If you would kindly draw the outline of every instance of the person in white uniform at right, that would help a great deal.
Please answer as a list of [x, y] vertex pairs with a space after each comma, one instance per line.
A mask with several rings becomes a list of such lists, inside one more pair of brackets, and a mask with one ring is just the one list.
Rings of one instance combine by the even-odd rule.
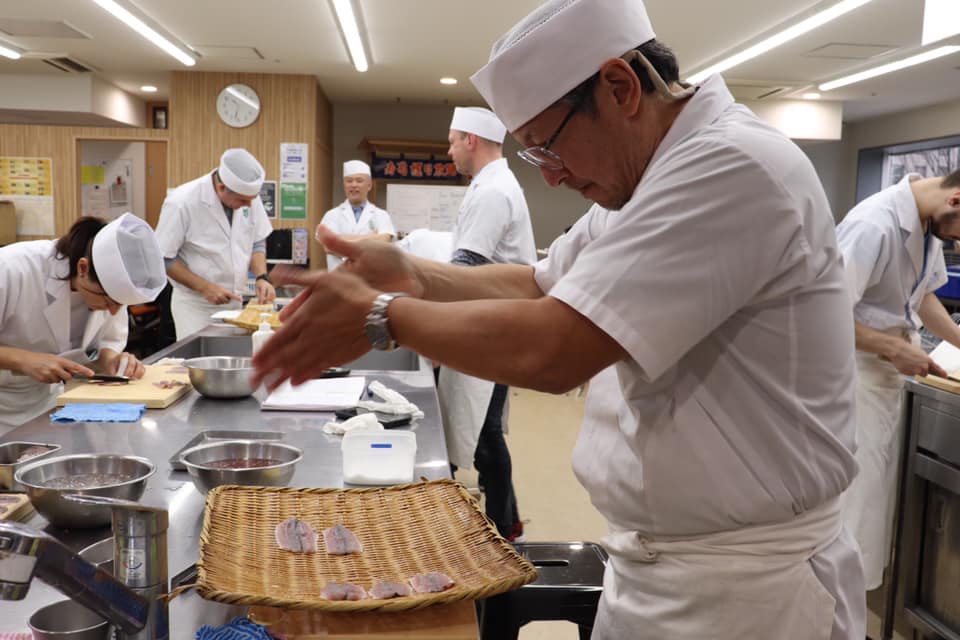
[[471, 80], [549, 184], [571, 187], [596, 204], [533, 266], [499, 264], [467, 267], [418, 260], [382, 243], [345, 241], [325, 233], [324, 245], [350, 259], [337, 273], [283, 273], [283, 280], [307, 287], [270, 343], [254, 358], [255, 382], [300, 382], [375, 348], [402, 346], [474, 376], [550, 392], [567, 392], [592, 378], [581, 432], [573, 453], [574, 472], [611, 528], [603, 543], [610, 555], [592, 639], [606, 640], [864, 640], [866, 621], [863, 575], [855, 541], [842, 525], [841, 496], [855, 476], [854, 353], [853, 315], [829, 204], [811, 162], [789, 138], [736, 103], [719, 75], [685, 88], [673, 53], [656, 40], [642, 0], [549, 0], [496, 42], [489, 62]]
[[[326, 212], [321, 220], [321, 224], [350, 239], [372, 238], [390, 242], [396, 235], [394, 226], [388, 213], [367, 200], [372, 187], [371, 169], [367, 163], [357, 160], [352, 160], [343, 163], [343, 183], [346, 200], [336, 207]], [[327, 268], [332, 271], [342, 263], [341, 257], [327, 253]]]
[[91, 375], [96, 372], [141, 378], [146, 370], [136, 357], [124, 351], [128, 335], [127, 305], [153, 301], [165, 287], [166, 277], [160, 248], [152, 229], [145, 221], [128, 212], [109, 224], [97, 217], [80, 217], [60, 239], [19, 242], [0, 248], [0, 434], [52, 408], [64, 382], [78, 374]]
[[[502, 155], [502, 145], [507, 129], [491, 110], [478, 107], [455, 107], [448, 134], [449, 154], [459, 173], [472, 178], [459, 209], [452, 237], [453, 252], [449, 262], [460, 265], [507, 264], [533, 265], [537, 258], [531, 221], [522, 188]], [[512, 461], [504, 436], [507, 419], [507, 386], [464, 374], [449, 367], [440, 367], [438, 394], [443, 417], [450, 461], [457, 468], [476, 468], [485, 497], [484, 506], [486, 514], [508, 540], [522, 539], [523, 529], [512, 480]]]
[[273, 230], [258, 193], [265, 177], [264, 169], [252, 154], [244, 149], [236, 148], [223, 152], [218, 168], [175, 189], [163, 203], [157, 228], [157, 236], [164, 253], [168, 275], [172, 285], [171, 308], [178, 340], [202, 329], [209, 324], [211, 315], [221, 310], [239, 309], [242, 301], [241, 293], [247, 289], [248, 272], [254, 274], [257, 303], [271, 303], [277, 295], [266, 269], [266, 239]]
[[848, 287], [853, 303], [858, 378], [857, 389], [857, 460], [861, 470], [845, 497], [844, 514], [847, 528], [854, 534], [860, 546], [867, 590], [879, 589], [890, 554], [898, 468], [904, 432], [900, 417], [904, 375], [947, 375], [921, 348], [918, 331], [921, 326], [960, 348], [960, 331], [934, 292], [948, 280], [942, 246], [944, 240], [960, 240], [960, 170], [947, 176], [926, 178], [909, 173], [901, 181], [865, 199], [850, 211], [837, 227], [838, 240], [843, 254]]

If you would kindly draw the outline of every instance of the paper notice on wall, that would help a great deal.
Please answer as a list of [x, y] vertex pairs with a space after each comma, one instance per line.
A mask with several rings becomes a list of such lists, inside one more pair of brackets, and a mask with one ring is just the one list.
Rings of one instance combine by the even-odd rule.
[[81, 168], [81, 185], [100, 185], [105, 183], [105, 167], [98, 165], [83, 165]]
[[3, 196], [4, 199], [12, 201], [16, 207], [17, 219], [17, 235], [27, 235], [53, 236], [55, 232], [53, 198], [48, 196]]
[[424, 228], [436, 231], [451, 231], [456, 223], [460, 205], [468, 187], [447, 185], [425, 185], [388, 183], [387, 188], [386, 208], [397, 230], [405, 234], [419, 228]]
[[95, 184], [83, 184], [81, 188], [82, 203], [81, 203], [83, 215], [94, 216], [110, 219], [110, 205], [108, 195], [108, 189], [105, 185]]
[[0, 199], [12, 201], [17, 209], [17, 235], [55, 235], [55, 225], [52, 180], [52, 160], [48, 158], [24, 157], [0, 157]]
[[308, 183], [308, 144], [304, 143], [282, 143], [280, 147], [281, 161], [280, 182], [291, 182]]

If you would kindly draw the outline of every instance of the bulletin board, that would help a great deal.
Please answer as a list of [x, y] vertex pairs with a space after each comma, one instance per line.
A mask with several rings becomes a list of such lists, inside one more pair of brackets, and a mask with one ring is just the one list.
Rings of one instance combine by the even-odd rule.
[[424, 228], [436, 231], [451, 231], [455, 225], [460, 205], [468, 187], [456, 185], [396, 184], [387, 184], [386, 208], [397, 231], [405, 234], [415, 229]]

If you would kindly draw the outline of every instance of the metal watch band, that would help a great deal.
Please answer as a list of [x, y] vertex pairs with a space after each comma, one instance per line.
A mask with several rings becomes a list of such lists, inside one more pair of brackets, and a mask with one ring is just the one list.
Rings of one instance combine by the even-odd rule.
[[379, 294], [375, 299], [367, 315], [364, 330], [367, 337], [374, 349], [389, 351], [397, 348], [397, 343], [393, 338], [390, 332], [387, 313], [388, 306], [395, 299], [399, 297], [409, 297], [405, 293], [395, 292]]

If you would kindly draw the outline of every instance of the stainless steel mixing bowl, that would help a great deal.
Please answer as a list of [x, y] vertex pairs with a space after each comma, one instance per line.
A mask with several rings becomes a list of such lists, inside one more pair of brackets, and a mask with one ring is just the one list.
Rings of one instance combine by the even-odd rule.
[[[205, 494], [214, 487], [226, 484], [261, 486], [284, 486], [289, 482], [303, 453], [299, 448], [283, 443], [259, 440], [232, 440], [202, 444], [183, 451], [180, 459], [190, 474], [197, 489]], [[254, 460], [252, 459], [274, 460], [279, 462], [273, 465], [249, 468], [219, 468], [211, 466], [210, 463], [225, 460]]]
[[188, 359], [182, 364], [188, 369], [189, 379], [196, 390], [203, 395], [212, 398], [242, 398], [251, 395], [253, 391], [250, 381], [254, 371], [249, 357], [212, 356]]
[[34, 638], [38, 640], [107, 640], [109, 632], [109, 626], [108, 621], [73, 600], [65, 600], [39, 608], [29, 619], [28, 624], [33, 633]]
[[[35, 509], [54, 526], [72, 528], [90, 528], [108, 525], [111, 521], [111, 511], [110, 507], [81, 504], [63, 499], [64, 495], [74, 493], [114, 497], [136, 501], [141, 497], [146, 487], [146, 481], [155, 471], [155, 465], [146, 458], [116, 454], [78, 454], [58, 457], [47, 457], [19, 468], [14, 475], [15, 482], [23, 486]], [[52, 487], [44, 485], [55, 479], [75, 478], [86, 474], [123, 475], [131, 479], [90, 488]]]

